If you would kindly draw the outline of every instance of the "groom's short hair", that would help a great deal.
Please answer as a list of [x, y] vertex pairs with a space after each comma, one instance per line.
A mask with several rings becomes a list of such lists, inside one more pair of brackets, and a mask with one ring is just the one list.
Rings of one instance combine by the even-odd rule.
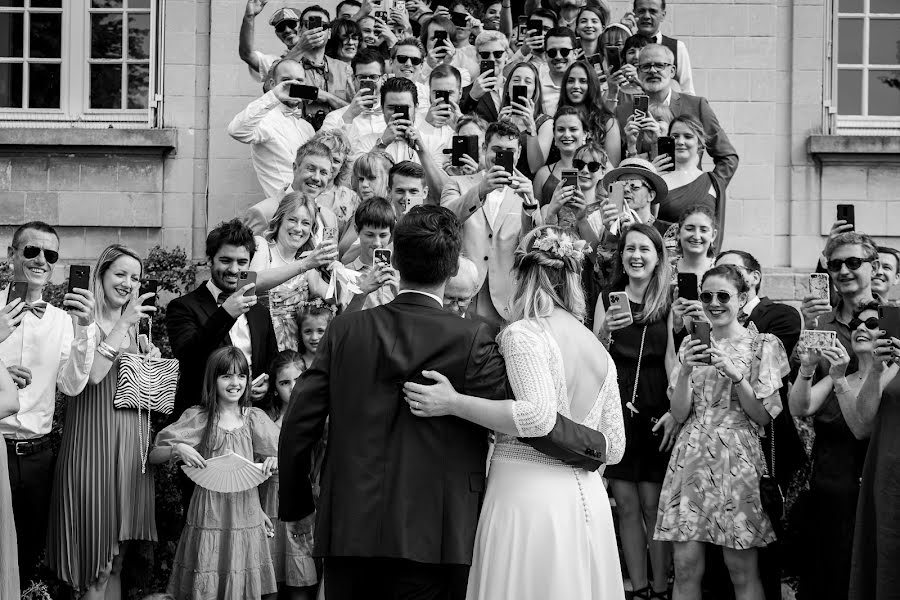
[[393, 259], [403, 281], [408, 283], [429, 286], [439, 285], [445, 282], [456, 273], [462, 240], [460, 223], [452, 211], [446, 208], [430, 205], [421, 205], [414, 207], [400, 219], [394, 231], [393, 239], [395, 252]]

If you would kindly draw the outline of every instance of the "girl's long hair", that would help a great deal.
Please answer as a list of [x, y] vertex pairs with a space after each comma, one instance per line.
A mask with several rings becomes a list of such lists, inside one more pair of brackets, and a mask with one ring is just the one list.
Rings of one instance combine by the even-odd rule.
[[634, 322], [644, 324], [666, 319], [671, 306], [670, 284], [671, 280], [671, 265], [662, 236], [654, 227], [650, 225], [637, 223], [632, 225], [620, 234], [610, 287], [611, 291], [623, 291], [628, 284], [629, 278], [624, 269], [623, 256], [628, 234], [634, 232], [642, 234], [650, 240], [656, 251], [658, 262], [644, 296], [641, 309], [634, 317]]
[[277, 421], [284, 413], [287, 407], [278, 395], [276, 387], [277, 379], [279, 371], [287, 366], [294, 364], [302, 364], [303, 360], [299, 352], [289, 349], [278, 352], [271, 362], [268, 370], [269, 380], [269, 389], [260, 407], [264, 410], [273, 421]]
[[581, 278], [583, 260], [572, 256], [561, 257], [553, 252], [536, 247], [535, 243], [547, 237], [552, 238], [567, 246], [578, 241], [564, 229], [550, 224], [534, 229], [523, 238], [515, 253], [513, 273], [515, 278], [513, 295], [510, 310], [510, 322], [525, 319], [535, 319], [549, 316], [555, 307], [561, 307], [583, 323], [586, 312], [586, 305]]
[[[95, 304], [93, 314], [95, 321], [101, 317], [109, 308], [109, 304], [104, 293], [102, 281], [104, 276], [116, 260], [124, 256], [135, 259], [141, 267], [141, 272], [143, 276], [143, 263], [141, 258], [134, 250], [119, 244], [113, 244], [103, 250], [92, 273], [91, 284], [91, 290], [95, 298]], [[139, 290], [135, 289], [133, 295], [124, 306], [123, 311], [132, 302], [136, 301]]]
[[[603, 105], [601, 85], [593, 67], [583, 61], [576, 61], [570, 65], [563, 76], [560, 93], [559, 108], [570, 106], [576, 108], [583, 116], [583, 120], [587, 125], [586, 133], [590, 134], [591, 140], [602, 146], [606, 137], [606, 124], [613, 116]], [[581, 104], [576, 104], [571, 101], [566, 90], [566, 83], [571, 73], [574, 68], [583, 68], [587, 78], [587, 89], [584, 100]]]
[[535, 120], [543, 113], [542, 86], [538, 69], [532, 62], [522, 62], [515, 65], [510, 72], [504, 84], [501, 107], [509, 106], [511, 101], [511, 86], [512, 74], [517, 70], [521, 68], [527, 68], [531, 70], [534, 76], [534, 93], [531, 99], [535, 106], [533, 115]]
[[199, 452], [206, 458], [213, 456], [216, 449], [212, 446], [218, 421], [218, 401], [217, 380], [219, 376], [233, 373], [244, 374], [247, 378], [244, 393], [239, 403], [242, 413], [253, 406], [250, 395], [251, 381], [251, 375], [248, 362], [243, 352], [234, 346], [227, 346], [216, 350], [211, 354], [207, 362], [204, 376], [201, 399], [201, 405], [206, 412], [207, 420]]

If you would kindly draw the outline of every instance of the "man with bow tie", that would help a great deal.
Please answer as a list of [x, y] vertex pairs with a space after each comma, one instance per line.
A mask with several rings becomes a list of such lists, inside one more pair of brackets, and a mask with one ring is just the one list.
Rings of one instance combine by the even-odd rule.
[[236, 140], [251, 145], [251, 156], [258, 179], [266, 197], [274, 196], [293, 180], [293, 161], [298, 148], [315, 135], [311, 124], [305, 120], [301, 100], [290, 96], [290, 85], [305, 83], [305, 72], [300, 63], [290, 59], [282, 59], [273, 65], [267, 85], [269, 89], [263, 96], [253, 101], [230, 122], [227, 132]]
[[383, 133], [386, 128], [380, 104], [380, 88], [385, 79], [386, 63], [381, 52], [369, 49], [360, 49], [351, 62], [354, 87], [357, 91], [347, 106], [333, 111], [326, 116], [320, 131], [340, 129], [352, 140], [356, 140], [366, 135]]
[[[0, 421], [0, 429], [6, 445], [14, 516], [18, 534], [18, 558], [22, 587], [36, 576], [39, 556], [44, 545], [54, 464], [50, 438], [57, 390], [71, 397], [79, 394], [87, 384], [96, 348], [96, 335], [94, 321], [94, 297], [90, 290], [76, 289], [64, 297], [63, 310], [44, 302], [42, 293], [59, 258], [59, 238], [54, 228], [44, 222], [29, 222], [16, 229], [8, 250], [8, 259], [13, 268], [13, 280], [28, 288], [24, 300], [14, 299], [15, 306], [4, 316], [2, 326], [13, 331], [0, 344], [0, 364], [7, 369], [18, 387], [19, 412]], [[5, 306], [11, 285], [0, 293]]]

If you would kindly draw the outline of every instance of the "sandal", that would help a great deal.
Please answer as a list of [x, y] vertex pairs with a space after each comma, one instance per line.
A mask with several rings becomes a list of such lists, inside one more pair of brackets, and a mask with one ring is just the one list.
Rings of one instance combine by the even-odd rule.
[[650, 600], [671, 600], [670, 594], [668, 589], [658, 592], [651, 589], [649, 599]]
[[653, 600], [652, 594], [654, 593], [651, 586], [649, 584], [642, 588], [634, 590], [630, 593], [630, 598], [633, 600]]

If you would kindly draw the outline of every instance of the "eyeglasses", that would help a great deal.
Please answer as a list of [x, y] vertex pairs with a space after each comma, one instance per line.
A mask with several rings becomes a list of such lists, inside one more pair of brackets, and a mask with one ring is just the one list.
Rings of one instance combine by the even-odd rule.
[[479, 51], [478, 54], [482, 60], [489, 60], [492, 58], [498, 60], [505, 55], [505, 51], [501, 50], [496, 51]]
[[858, 270], [864, 263], [871, 262], [875, 259], [871, 258], [865, 258], [851, 257], [846, 259], [834, 259], [828, 260], [826, 264], [828, 271], [835, 272], [839, 272], [845, 263], [848, 268], [849, 270], [854, 271]]
[[[59, 253], [56, 251], [44, 249], [40, 247], [28, 245], [22, 248], [22, 252], [25, 259], [33, 259], [43, 252], [45, 260], [50, 264], [55, 264], [59, 258]], [[13, 247], [17, 249], [19, 247]]]
[[404, 55], [398, 55], [393, 59], [401, 64], [405, 64], [410, 63], [414, 66], [418, 66], [422, 64], [424, 59], [419, 57], [415, 57]]
[[361, 82], [364, 81], [378, 81], [381, 77], [381, 75], [367, 74], [360, 74], [354, 76], [356, 80]]
[[287, 28], [293, 29], [297, 29], [298, 25], [299, 25], [298, 21], [290, 20], [285, 20], [278, 23], [275, 27], [275, 31], [278, 33], [283, 33]]
[[595, 173], [601, 169], [602, 165], [599, 161], [594, 161], [586, 162], [580, 159], [573, 159], [572, 163], [574, 168], [580, 171], [581, 170], [586, 167], [587, 167], [590, 173]]
[[855, 317], [850, 320], [849, 324], [849, 328], [853, 330], [857, 329], [860, 325], [865, 325], [866, 328], [873, 331], [879, 329], [879, 322], [877, 317], [870, 317], [864, 321], [859, 319], [858, 317]]
[[471, 304], [474, 297], [459, 297], [455, 298], [449, 297], [445, 295], [443, 299], [444, 306], [448, 306], [455, 305], [461, 307], [466, 307]]
[[714, 296], [715, 296], [719, 304], [728, 304], [733, 296], [728, 292], [722, 291], [714, 292], [704, 291], [699, 294], [700, 301], [704, 304], [711, 304]]
[[649, 73], [654, 70], [661, 71], [673, 66], [671, 63], [657, 63], [643, 63], [638, 66], [639, 70], [644, 73]]
[[342, 39], [341, 42], [343, 44], [348, 44], [352, 42], [359, 42], [359, 36], [355, 34], [350, 34], [350, 35]]
[[546, 55], [550, 58], [555, 59], [558, 55], [566, 59], [573, 50], [572, 48], [552, 48], [545, 51]]
[[630, 188], [633, 192], [647, 187], [645, 183], [641, 181], [635, 180], [628, 180], [622, 182], [626, 188]]

